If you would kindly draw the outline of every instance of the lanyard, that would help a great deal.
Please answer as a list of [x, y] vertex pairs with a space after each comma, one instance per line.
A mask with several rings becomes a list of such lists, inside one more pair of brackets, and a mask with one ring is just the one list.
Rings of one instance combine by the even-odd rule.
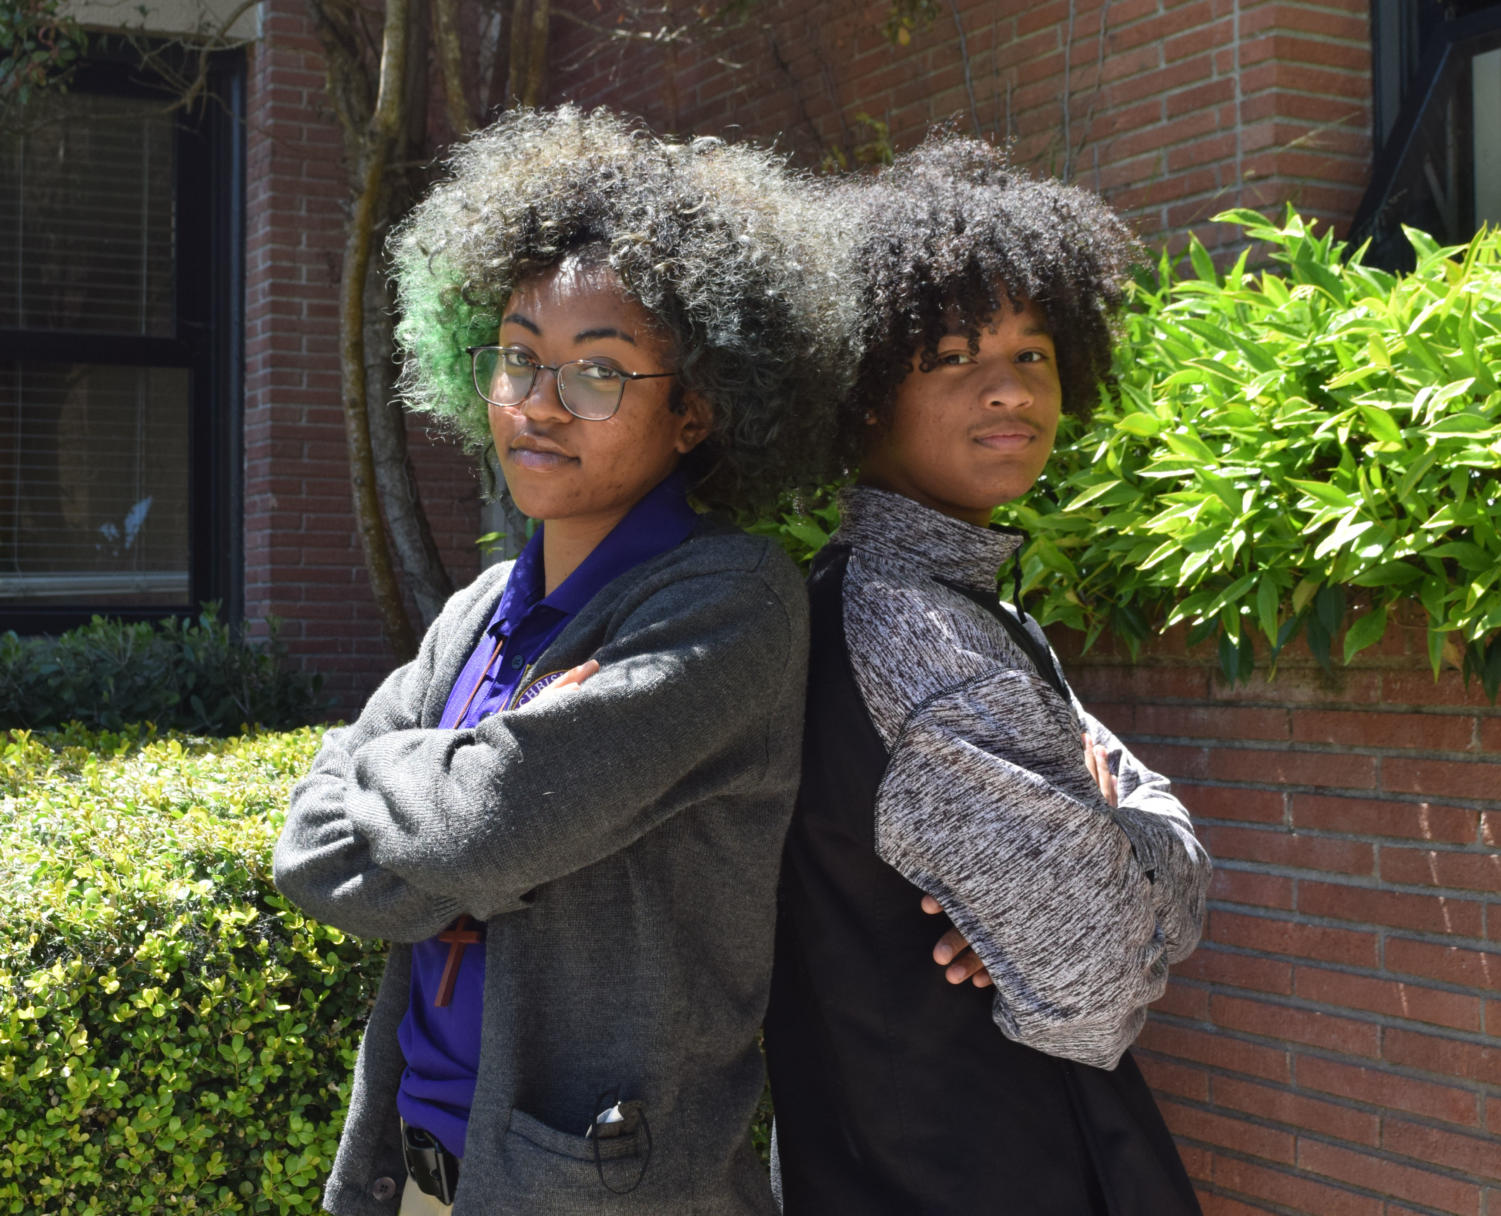
[[462, 723], [470, 708], [475, 697], [488, 676], [492, 667], [503, 649], [506, 639], [505, 635], [499, 635], [492, 651], [470, 694], [455, 721], [455, 727]]

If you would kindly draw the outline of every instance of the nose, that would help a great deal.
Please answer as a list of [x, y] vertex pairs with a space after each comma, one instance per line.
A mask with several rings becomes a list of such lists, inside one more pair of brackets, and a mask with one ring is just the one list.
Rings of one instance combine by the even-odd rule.
[[1032, 397], [1031, 390], [1017, 368], [1008, 360], [996, 360], [982, 366], [984, 379], [981, 384], [982, 398], [986, 405], [1021, 408], [1031, 404]]
[[546, 418], [556, 420], [572, 419], [572, 415], [563, 404], [559, 395], [558, 372], [550, 367], [539, 365], [527, 394], [516, 408], [529, 418]]

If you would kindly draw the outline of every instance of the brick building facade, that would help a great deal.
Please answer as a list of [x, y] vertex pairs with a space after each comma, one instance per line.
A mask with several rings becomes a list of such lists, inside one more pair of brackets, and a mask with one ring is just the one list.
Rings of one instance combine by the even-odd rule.
[[[393, 661], [383, 637], [354, 525], [342, 406], [338, 354], [338, 293], [348, 186], [341, 135], [325, 95], [323, 56], [304, 5], [295, 0], [266, 0], [260, 37], [250, 47], [247, 98], [247, 234], [244, 426], [244, 617], [252, 623], [276, 616], [290, 649], [323, 675], [342, 715], [350, 716]], [[455, 585], [466, 583], [479, 568], [480, 485], [473, 461], [414, 419], [407, 430], [425, 508]]]
[[[758, 28], [734, 30], [685, 53], [640, 44], [613, 56], [559, 55], [576, 66], [554, 78], [558, 96], [605, 100], [669, 128], [740, 132], [758, 139], [778, 138], [802, 163], [817, 164], [831, 152], [849, 161], [881, 134], [862, 115], [881, 123], [892, 146], [908, 147], [936, 122], [1013, 140], [1016, 161], [1102, 192], [1148, 241], [1180, 242], [1191, 228], [1210, 246], [1226, 238], [1207, 223], [1212, 214], [1234, 206], [1280, 209], [1289, 199], [1307, 213], [1347, 227], [1369, 180], [1372, 160], [1370, 0], [1330, 0], [1318, 4], [1236, 0], [1047, 0], [1032, 5], [969, 0], [939, 6], [898, 45], [882, 32], [889, 5], [777, 1], [756, 8]], [[589, 32], [560, 28], [582, 42]]]
[[1211, 1216], [1272, 1212], [1327, 1216], [1410, 1216], [1418, 1212], [1494, 1216], [1501, 1208], [1501, 713], [1451, 671], [1436, 683], [1426, 666], [1424, 635], [1414, 617], [1349, 667], [1324, 674], [1306, 653], [1284, 655], [1275, 680], [1228, 687], [1211, 653], [1187, 652], [1177, 633], [1161, 640], [1136, 663], [1107, 652], [1063, 655], [1079, 696], [1152, 764], [1173, 778], [1216, 862], [1207, 929], [1201, 948], [1179, 968], [1138, 1043], [1137, 1053]]

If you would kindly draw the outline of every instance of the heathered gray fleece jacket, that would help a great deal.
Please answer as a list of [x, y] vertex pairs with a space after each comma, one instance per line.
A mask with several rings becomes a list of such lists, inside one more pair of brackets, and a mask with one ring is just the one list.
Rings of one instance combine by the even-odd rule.
[[[275, 860], [276, 884], [310, 914], [360, 936], [390, 939], [392, 951], [359, 1055], [350, 1111], [324, 1203], [339, 1216], [393, 1216], [404, 1180], [395, 1098], [404, 1063], [396, 1035], [409, 999], [409, 943], [435, 935], [463, 912], [488, 922], [480, 1072], [456, 1202], [455, 1216], [566, 1216], [606, 1212], [678, 1216], [766, 1216], [776, 1209], [747, 1132], [764, 1076], [756, 1040], [769, 982], [779, 848], [795, 795], [805, 682], [806, 600], [797, 572], [774, 544], [702, 520], [694, 538], [611, 582], [578, 614], [541, 658], [539, 670], [565, 669], [594, 656], [602, 669], [575, 692], [493, 716], [469, 730], [435, 730], [450, 688], [501, 593], [510, 566], [489, 571], [453, 597], [424, 639], [418, 657], [385, 680], [352, 726], [330, 731], [308, 777], [297, 786]], [[602, 1093], [645, 1102], [646, 1129], [602, 1142], [584, 1138]]]
[[[994, 574], [1020, 547], [1021, 535], [974, 527], [880, 490], [860, 486], [847, 495], [841, 537], [854, 547], [845, 589], [845, 623], [854, 673], [877, 731], [891, 755], [875, 805], [877, 853], [917, 887], [934, 895], [986, 965], [994, 983], [993, 1018], [1005, 1035], [1035, 1049], [1103, 1068], [1112, 1068], [1140, 1031], [1149, 1004], [1165, 990], [1168, 964], [1187, 958], [1200, 938], [1211, 864], [1168, 780], [1146, 767], [1072, 697], [1065, 702], [1037, 675], [996, 619], [953, 585], [994, 588]], [[1084, 731], [1106, 748], [1119, 785], [1119, 807], [1107, 806], [1083, 764], [1080, 735]], [[1029, 618], [1022, 623], [1054, 665], [1046, 637]]]

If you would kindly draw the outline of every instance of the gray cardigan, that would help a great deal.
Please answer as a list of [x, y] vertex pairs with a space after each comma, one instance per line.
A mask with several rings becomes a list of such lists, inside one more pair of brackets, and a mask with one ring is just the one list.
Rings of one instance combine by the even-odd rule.
[[[469, 730], [436, 730], [449, 689], [487, 622], [510, 568], [492, 569], [453, 597], [425, 637], [417, 658], [386, 679], [353, 725], [329, 731], [309, 776], [297, 786], [274, 861], [277, 886], [309, 913], [350, 933], [394, 942], [357, 1062], [350, 1111], [324, 1203], [340, 1216], [393, 1216], [404, 1178], [394, 1097], [404, 1065], [396, 1034], [409, 1000], [410, 943], [435, 935], [463, 911], [488, 922], [480, 1071], [455, 1207], [456, 1216], [615, 1213], [769, 1216], [776, 1208], [747, 1134], [764, 1075], [756, 1039], [768, 991], [779, 849], [797, 785], [806, 659], [806, 599], [796, 571], [774, 544], [702, 520], [693, 538], [609, 583], [567, 626], [538, 663], [545, 672], [597, 657], [602, 669], [575, 692], [493, 716]], [[602, 1094], [618, 1087], [620, 1098], [645, 1102], [646, 1130], [602, 1142], [583, 1138]]]

